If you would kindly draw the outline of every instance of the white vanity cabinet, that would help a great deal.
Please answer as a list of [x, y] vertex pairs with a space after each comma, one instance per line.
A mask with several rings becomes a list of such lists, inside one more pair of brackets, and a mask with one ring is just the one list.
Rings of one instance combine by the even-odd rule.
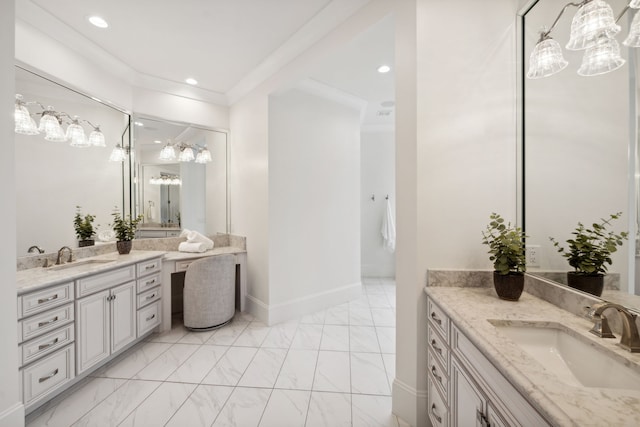
[[160, 258], [137, 264], [137, 294], [136, 298], [137, 318], [137, 336], [141, 337], [161, 324], [162, 319], [161, 300], [162, 295], [161, 278], [162, 262]]
[[448, 317], [442, 309], [429, 297], [427, 303], [429, 320], [427, 329], [428, 339], [428, 415], [432, 426], [452, 427], [479, 426], [483, 427], [532, 426], [550, 426], [546, 421], [508, 381]]

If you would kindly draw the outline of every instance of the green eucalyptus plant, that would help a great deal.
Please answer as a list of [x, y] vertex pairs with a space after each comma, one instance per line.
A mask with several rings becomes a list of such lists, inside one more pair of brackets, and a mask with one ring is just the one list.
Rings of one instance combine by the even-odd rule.
[[497, 213], [490, 214], [490, 222], [487, 227], [482, 233], [483, 238], [482, 243], [489, 246], [490, 259], [493, 263], [495, 271], [500, 275], [517, 274], [523, 274], [526, 270], [526, 262], [524, 240], [526, 237], [520, 227], [516, 227], [507, 222]]
[[612, 231], [608, 231], [607, 227], [611, 226], [611, 222], [619, 218], [623, 212], [611, 213], [608, 219], [601, 218], [601, 223], [593, 223], [591, 228], [586, 228], [582, 223], [578, 222], [578, 225], [572, 233], [575, 237], [567, 240], [568, 250], [563, 247], [551, 236], [550, 239], [561, 255], [568, 259], [569, 265], [575, 269], [575, 273], [581, 275], [592, 275], [606, 274], [608, 269], [607, 264], [612, 266], [611, 254], [617, 251], [617, 247], [622, 246], [623, 242], [628, 236], [628, 232], [622, 232], [618, 234]]
[[139, 223], [143, 220], [143, 216], [139, 215], [133, 220], [129, 214], [124, 219], [121, 215], [120, 212], [116, 210], [111, 214], [114, 218], [113, 222], [112, 227], [116, 235], [117, 241], [130, 241], [134, 239]]
[[81, 212], [81, 207], [76, 205], [76, 213], [74, 219], [74, 227], [76, 236], [80, 240], [90, 240], [96, 233], [93, 227], [93, 223], [95, 219], [95, 215], [87, 214], [83, 216]]

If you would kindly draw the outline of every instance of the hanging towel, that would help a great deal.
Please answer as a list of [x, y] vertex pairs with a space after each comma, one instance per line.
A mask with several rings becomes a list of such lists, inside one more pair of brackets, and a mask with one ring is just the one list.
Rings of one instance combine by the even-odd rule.
[[383, 245], [385, 249], [392, 253], [395, 251], [396, 239], [396, 233], [395, 222], [393, 217], [393, 213], [390, 199], [387, 198], [386, 203], [386, 210], [382, 223], [381, 232], [383, 239]]

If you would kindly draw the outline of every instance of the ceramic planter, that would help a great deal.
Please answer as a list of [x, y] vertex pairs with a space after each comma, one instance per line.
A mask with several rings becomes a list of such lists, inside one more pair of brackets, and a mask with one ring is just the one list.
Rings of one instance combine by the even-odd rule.
[[524, 285], [524, 273], [510, 273], [506, 275], [501, 275], [495, 270], [493, 276], [495, 290], [500, 299], [511, 301], [518, 301], [523, 291]]
[[117, 241], [116, 244], [119, 254], [129, 254], [132, 248], [132, 241]]

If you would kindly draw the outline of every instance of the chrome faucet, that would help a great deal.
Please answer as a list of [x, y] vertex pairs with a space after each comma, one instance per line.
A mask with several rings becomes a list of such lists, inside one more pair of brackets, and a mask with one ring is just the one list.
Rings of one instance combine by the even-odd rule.
[[64, 246], [58, 251], [56, 265], [62, 264], [62, 255], [65, 249], [69, 251], [69, 257], [67, 261], [65, 262], [71, 262], [74, 260], [73, 256], [73, 252], [71, 248], [67, 246]]
[[36, 253], [40, 254], [44, 253], [44, 250], [39, 247], [40, 246], [35, 245], [30, 247], [29, 248], [27, 252], [28, 253]]
[[607, 309], [611, 308], [616, 309], [619, 314], [622, 321], [622, 330], [620, 346], [632, 352], [640, 352], [640, 337], [636, 322], [636, 315], [631, 313], [628, 309], [621, 305], [609, 302], [602, 302], [593, 305], [589, 314], [594, 321], [594, 325], [590, 332], [600, 337], [609, 338], [615, 337], [612, 333], [607, 320], [603, 313]]

